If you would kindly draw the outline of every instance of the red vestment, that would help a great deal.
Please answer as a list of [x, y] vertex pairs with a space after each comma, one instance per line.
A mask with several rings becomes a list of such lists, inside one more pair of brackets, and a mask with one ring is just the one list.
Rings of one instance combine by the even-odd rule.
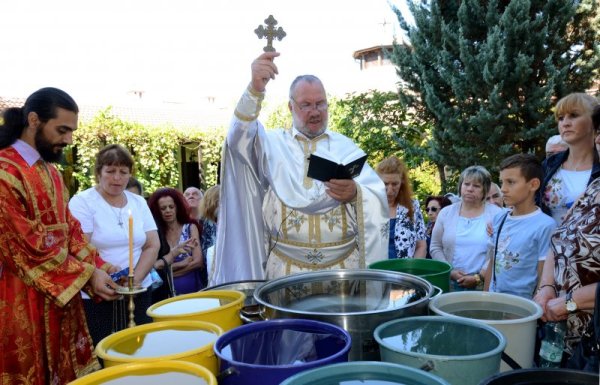
[[12, 146], [0, 151], [0, 385], [16, 384], [51, 385], [65, 384], [100, 367], [95, 355], [87, 327], [80, 290], [84, 288], [96, 267], [107, 268], [95, 249], [86, 242], [79, 223], [68, 210], [68, 194], [59, 172], [54, 166], [39, 159], [31, 168]]

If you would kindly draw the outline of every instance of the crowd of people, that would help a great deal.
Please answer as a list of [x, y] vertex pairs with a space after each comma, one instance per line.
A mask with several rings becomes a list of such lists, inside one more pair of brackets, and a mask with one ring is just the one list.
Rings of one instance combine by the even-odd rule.
[[[144, 200], [142, 184], [135, 178], [134, 161], [127, 148], [113, 143], [98, 151], [94, 171], [96, 185], [70, 198], [55, 165], [77, 126], [78, 106], [68, 94], [55, 88], [41, 89], [28, 98], [23, 107], [6, 110], [0, 136], [0, 233], [4, 244], [0, 251], [0, 337], [5, 352], [0, 359], [0, 375], [10, 382], [27, 373], [32, 384], [64, 383], [100, 368], [92, 349], [101, 339], [125, 326], [124, 303], [117, 290], [125, 278], [110, 278], [127, 268], [132, 243], [134, 285], [148, 289], [136, 297], [135, 323], [150, 322], [145, 311], [150, 305], [166, 298], [233, 281], [270, 279], [301, 272], [337, 268], [363, 268], [380, 259], [427, 258], [448, 262], [452, 267], [450, 278], [452, 291], [481, 290], [513, 294], [535, 301], [543, 308], [543, 321], [567, 321], [566, 361], [590, 321], [600, 274], [600, 107], [596, 99], [583, 93], [569, 94], [557, 102], [556, 117], [560, 139], [550, 138], [543, 163], [532, 154], [516, 154], [501, 161], [497, 185], [486, 168], [475, 164], [462, 170], [455, 194], [433, 195], [423, 200], [424, 211], [413, 193], [409, 171], [401, 158], [389, 156], [372, 169], [367, 162], [349, 178], [328, 177], [323, 180], [307, 176], [313, 157], [325, 158], [339, 164], [356, 163], [366, 154], [348, 138], [328, 129], [328, 99], [322, 82], [313, 75], [298, 76], [290, 86], [288, 106], [293, 118], [293, 128], [266, 131], [258, 119], [268, 83], [278, 75], [277, 52], [265, 52], [252, 62], [250, 83], [237, 104], [224, 146], [220, 184], [204, 192], [194, 185], [182, 191], [168, 186], [155, 190]], [[20, 354], [25, 346], [38, 354]], [[76, 347], [77, 354], [66, 354]]]

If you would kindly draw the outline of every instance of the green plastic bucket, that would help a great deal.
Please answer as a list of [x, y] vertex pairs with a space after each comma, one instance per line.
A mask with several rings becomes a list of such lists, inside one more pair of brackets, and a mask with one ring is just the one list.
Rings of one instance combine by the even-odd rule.
[[374, 332], [374, 336], [380, 347], [381, 361], [390, 362], [410, 366], [414, 368], [425, 370], [444, 379], [452, 384], [469, 385], [477, 385], [482, 380], [497, 373], [500, 367], [501, 355], [506, 345], [506, 339], [498, 330], [479, 321], [461, 319], [457, 317], [426, 316], [399, 319], [387, 322], [377, 327]]
[[377, 261], [369, 265], [369, 269], [376, 269], [401, 272], [418, 276], [423, 278], [435, 286], [439, 287], [443, 293], [449, 292], [450, 275], [452, 267], [449, 263], [441, 261], [428, 259], [415, 259], [409, 258], [407, 259], [389, 259]]
[[279, 385], [328, 385], [355, 384], [370, 385], [368, 384], [387, 385], [451, 385], [446, 381], [439, 377], [429, 373], [403, 365], [383, 362], [367, 361], [356, 361], [329, 365], [302, 372], [286, 379]]

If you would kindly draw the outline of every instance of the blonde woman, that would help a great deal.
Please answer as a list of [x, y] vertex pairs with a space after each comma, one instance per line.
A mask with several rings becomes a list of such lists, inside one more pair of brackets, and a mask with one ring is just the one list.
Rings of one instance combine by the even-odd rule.
[[430, 251], [432, 258], [450, 263], [453, 267], [451, 274], [452, 291], [469, 290], [483, 290], [484, 265], [486, 260], [486, 254], [490, 235], [489, 228], [495, 215], [504, 210], [493, 204], [487, 203], [485, 199], [490, 189], [491, 183], [491, 177], [488, 171], [482, 166], [470, 166], [463, 171], [459, 179], [459, 193], [461, 200], [442, 209], [438, 216], [434, 226], [431, 241]]
[[584, 93], [572, 93], [559, 100], [556, 106], [555, 115], [558, 125], [559, 134], [568, 147], [566, 151], [557, 153], [544, 160], [543, 164], [545, 176], [536, 197], [536, 203], [560, 225], [569, 209], [590, 183], [600, 175], [600, 162], [594, 147], [594, 127], [592, 121], [592, 112], [599, 103], [595, 97]]

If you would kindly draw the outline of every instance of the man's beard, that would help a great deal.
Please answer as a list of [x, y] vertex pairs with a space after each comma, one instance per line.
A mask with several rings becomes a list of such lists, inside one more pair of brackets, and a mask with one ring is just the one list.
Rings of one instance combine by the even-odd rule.
[[[63, 153], [62, 151], [63, 145], [54, 145], [48, 141], [46, 137], [43, 132], [44, 124], [40, 124], [37, 129], [34, 140], [36, 148], [40, 155], [43, 160], [49, 162], [58, 162], [62, 159]], [[56, 147], [60, 147], [60, 151], [55, 151]]]
[[295, 128], [307, 137], [311, 139], [315, 138], [321, 135], [326, 129], [328, 121], [326, 119], [322, 121], [322, 127], [318, 132], [314, 133], [311, 132], [307, 127], [300, 119], [300, 118], [295, 115], [297, 114], [292, 113], [293, 125]]

